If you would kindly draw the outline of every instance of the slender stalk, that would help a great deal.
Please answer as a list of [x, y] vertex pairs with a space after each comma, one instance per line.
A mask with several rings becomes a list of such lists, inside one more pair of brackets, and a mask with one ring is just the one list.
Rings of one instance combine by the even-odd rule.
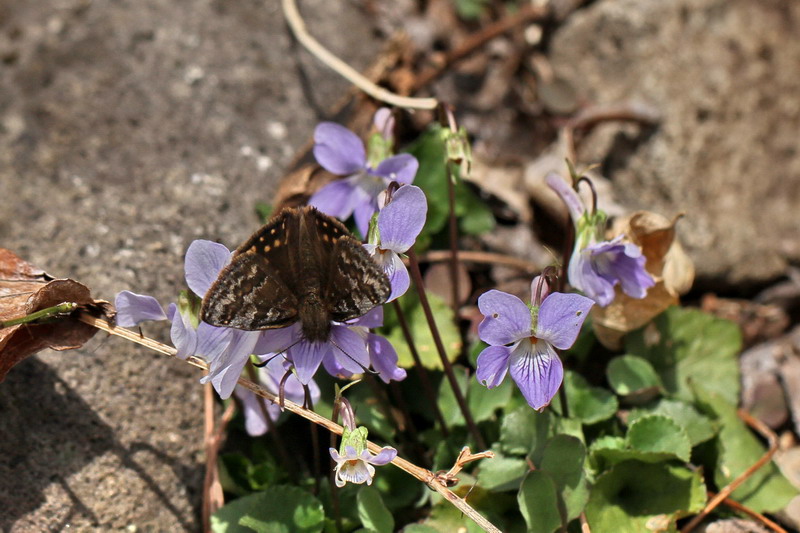
[[78, 307], [78, 303], [69, 302], [65, 302], [60, 304], [40, 310], [25, 316], [4, 321], [0, 321], [0, 328], [3, 328], [32, 322], [41, 319], [72, 312]]
[[403, 334], [415, 363], [414, 367], [420, 380], [423, 391], [438, 423], [443, 436], [446, 438], [449, 434], [448, 428], [440, 409], [428, 375], [427, 370], [423, 365], [419, 355], [407, 321], [404, 312], [396, 299], [393, 304]]
[[324, 47], [315, 39], [308, 32], [294, 0], [282, 0], [282, 6], [285, 18], [297, 40], [315, 57], [338, 74], [369, 95], [376, 99], [397, 107], [412, 109], [433, 109], [439, 104], [435, 98], [417, 98], [400, 96], [374, 84], [349, 65], [337, 57]]
[[425, 291], [421, 273], [413, 247], [407, 251], [410, 261], [410, 271], [419, 295], [420, 302], [422, 306], [432, 335], [443, 365], [445, 373], [468, 428], [479, 448], [486, 449], [486, 444], [478, 429], [469, 409], [464, 396], [458, 385], [457, 381], [442, 341]]
[[454, 178], [450, 160], [445, 164], [446, 170], [446, 178], [448, 185], [449, 230], [450, 258], [449, 266], [451, 278], [452, 300], [451, 304], [456, 318], [458, 317], [460, 295], [459, 272], [458, 265], [459, 267], [458, 233], [457, 220], [455, 210], [455, 187]]
[[[430, 471], [397, 456], [390, 463], [424, 483], [437, 492], [471, 519], [485, 531], [492, 533], [502, 533], [499, 529], [481, 515], [465, 501], [452, 492]], [[170, 357], [175, 357], [177, 352], [174, 348], [147, 337], [140, 337], [139, 334], [126, 328], [112, 326], [105, 320], [92, 316], [87, 313], [81, 313], [78, 318], [83, 322], [111, 334], [146, 347], [154, 351]], [[339, 425], [306, 408], [285, 399], [284, 404], [285, 409], [323, 427], [332, 433], [340, 436], [343, 432], [343, 428]], [[259, 385], [245, 378], [239, 378], [238, 384], [251, 391], [255, 394], [273, 402], [278, 402], [278, 397]], [[184, 362], [207, 372], [209, 368], [207, 363], [199, 357], [189, 355]], [[382, 448], [373, 442], [367, 441], [367, 448], [375, 454], [380, 453]]]
[[[265, 401], [262, 399], [257, 402], [267, 425], [268, 433], [272, 439], [275, 445], [279, 455], [283, 463], [288, 466], [294, 463], [287, 451], [279, 432], [276, 429], [275, 423], [269, 415]], [[259, 382], [258, 371], [250, 360], [246, 366], [248, 375], [251, 380], [257, 383]], [[295, 477], [298, 470], [290, 468]]]
[[[458, 260], [463, 263], [473, 263], [509, 266], [530, 273], [537, 273], [542, 270], [542, 266], [529, 261], [511, 256], [496, 253], [480, 251], [458, 250]], [[451, 257], [451, 250], [431, 250], [419, 255], [419, 261], [422, 263], [433, 263], [449, 261]]]

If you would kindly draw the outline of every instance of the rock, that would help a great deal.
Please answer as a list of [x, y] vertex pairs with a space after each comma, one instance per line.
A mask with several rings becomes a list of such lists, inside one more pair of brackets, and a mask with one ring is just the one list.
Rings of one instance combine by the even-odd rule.
[[[0, 234], [3, 245], [55, 275], [82, 280], [98, 298], [111, 299], [123, 288], [152, 295], [166, 305], [184, 288], [183, 255], [190, 241], [202, 237], [234, 247], [259, 226], [254, 204], [268, 201], [296, 150], [311, 137], [314, 126], [350, 86], [292, 42], [277, 2], [230, 2], [222, 0], [188, 3], [159, 0], [144, 2], [93, 2], [85, 0], [43, 0], [35, 2], [0, 2]], [[115, 338], [98, 335], [82, 349], [63, 353], [43, 352], [16, 366], [0, 387], [0, 531], [120, 530], [199, 531], [204, 464], [202, 387], [196, 370]], [[364, 69], [381, 50], [357, 6], [305, 0], [300, 7], [310, 32], [358, 69]], [[170, 338], [164, 325], [145, 325], [144, 334], [163, 340]]]
[[609, 123], [595, 129], [579, 146], [579, 163], [602, 162], [602, 174], [614, 181], [617, 198], [631, 209], [647, 209], [671, 217], [682, 211], [687, 219], [679, 225], [680, 237], [696, 263], [699, 281], [716, 288], [744, 288], [761, 286], [781, 275], [789, 263], [800, 261], [800, 240], [797, 235], [797, 212], [800, 205], [800, 154], [796, 138], [800, 127], [800, 101], [790, 96], [799, 93], [800, 42], [796, 38], [800, 20], [800, 3], [775, 0], [761, 2], [718, 0], [663, 0], [655, 3], [632, 0], [603, 0], [573, 13], [553, 37], [551, 60], [556, 74], [577, 89], [587, 101], [601, 105], [638, 100], [657, 106], [663, 119], [656, 129]]

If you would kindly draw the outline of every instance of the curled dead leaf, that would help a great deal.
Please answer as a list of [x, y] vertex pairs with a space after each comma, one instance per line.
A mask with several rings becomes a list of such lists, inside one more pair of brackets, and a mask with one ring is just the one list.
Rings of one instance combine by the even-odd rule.
[[679, 296], [686, 293], [691, 287], [695, 273], [693, 263], [676, 238], [675, 225], [680, 216], [672, 220], [652, 212], [640, 211], [627, 217], [617, 220], [609, 232], [611, 238], [624, 233], [630, 241], [640, 246], [647, 260], [645, 268], [655, 279], [656, 285], [650, 289], [644, 299], [632, 298], [626, 295], [617, 286], [615, 300], [605, 308], [595, 306], [592, 310], [593, 323], [596, 335], [602, 344], [610, 349], [620, 349], [623, 335], [647, 324], [650, 320], [671, 306], [677, 304]]
[[[77, 312], [84, 311], [110, 318], [114, 315], [113, 307], [107, 302], [91, 298], [90, 291], [86, 286], [71, 279], [55, 279], [6, 249], [0, 249], [0, 323], [14, 322], [14, 325], [0, 326], [0, 383], [12, 367], [27, 357], [45, 348], [60, 350], [79, 348], [98, 331], [94, 328], [76, 319]], [[19, 323], [35, 313], [59, 306], [65, 303], [76, 304], [69, 307], [74, 312], [64, 313], [55, 310], [45, 318]]]

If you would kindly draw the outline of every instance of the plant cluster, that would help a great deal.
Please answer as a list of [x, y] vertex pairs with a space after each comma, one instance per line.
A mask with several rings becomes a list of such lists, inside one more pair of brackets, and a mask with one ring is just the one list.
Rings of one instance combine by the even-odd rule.
[[[385, 465], [402, 457], [440, 474], [442, 481], [501, 531], [578, 531], [582, 522], [595, 532], [675, 531], [679, 520], [704, 510], [708, 492], [729, 486], [764, 454], [764, 446], [738, 415], [740, 332], [732, 323], [680, 306], [667, 267], [674, 223], [648, 231], [649, 213], [636, 214], [622, 233], [611, 230], [596, 201], [584, 203], [577, 189], [594, 192], [590, 181], [569, 167], [567, 178], [551, 173], [545, 180], [564, 202], [574, 226], [574, 242], [565, 251], [563, 264], [546, 268], [531, 281], [529, 302], [497, 289], [482, 290], [476, 299], [481, 318], [476, 330], [464, 327], [451, 307], [421, 285], [417, 252], [447, 244], [448, 221], [466, 236], [492, 231], [495, 222], [490, 210], [458, 175], [469, 163], [469, 147], [463, 131], [432, 126], [402, 153], [394, 154], [393, 117], [385, 108], [378, 113], [366, 146], [357, 135], [337, 124], [325, 122], [316, 127], [314, 154], [321, 167], [340, 177], [316, 192], [308, 202], [324, 213], [354, 223], [370, 256], [383, 270], [392, 288], [386, 303], [355, 320], [331, 323], [328, 341], [305, 339], [300, 323], [279, 329], [248, 331], [209, 325], [199, 319], [200, 302], [232, 255], [224, 245], [196, 240], [187, 250], [185, 268], [187, 288], [166, 310], [153, 298], [123, 290], [116, 298], [118, 326], [134, 326], [148, 320], [170, 320], [171, 338], [179, 357], [205, 358], [211, 370], [201, 381], [211, 383], [222, 399], [237, 398], [244, 417], [231, 427], [230, 447], [220, 458], [223, 489], [233, 498], [211, 518], [215, 531], [361, 531], [422, 533], [480, 529], [472, 520], [417, 480]], [[729, 498], [757, 513], [780, 510], [797, 492], [770, 462], [738, 481]], [[329, 447], [330, 466], [319, 470], [319, 435], [281, 412], [284, 398], [344, 424], [340, 445]], [[263, 387], [281, 400], [273, 403], [236, 384], [251, 362]], [[464, 446], [493, 452], [480, 461], [468, 462]], [[610, 336], [608, 316], [612, 312], [626, 323]], [[367, 433], [388, 444], [380, 450], [369, 450]]]

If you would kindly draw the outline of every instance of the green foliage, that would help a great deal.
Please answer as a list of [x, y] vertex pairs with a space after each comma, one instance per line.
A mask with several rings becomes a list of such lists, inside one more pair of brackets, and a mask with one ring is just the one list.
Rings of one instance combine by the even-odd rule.
[[551, 533], [561, 526], [561, 518], [559, 512], [556, 484], [550, 475], [542, 471], [531, 471], [523, 482], [518, 494], [520, 510], [525, 520], [529, 533]]
[[237, 499], [218, 510], [212, 517], [212, 530], [216, 533], [243, 533], [253, 531], [261, 533], [316, 533], [322, 531], [325, 516], [321, 503], [314, 497], [298, 487], [290, 486], [276, 486], [263, 491]]
[[[618, 408], [618, 402], [615, 396], [606, 389], [589, 385], [585, 378], [574, 372], [566, 371], [564, 379], [564, 384], [569, 410], [569, 415], [585, 424], [593, 424], [611, 418], [616, 412]], [[554, 397], [553, 406], [558, 412], [562, 412], [560, 404], [560, 396]]]
[[616, 394], [623, 396], [629, 396], [635, 394], [642, 394], [653, 389], [657, 390], [662, 388], [661, 382], [652, 365], [643, 358], [631, 355], [624, 355], [612, 359], [609, 363], [606, 372], [609, 384]]
[[741, 333], [734, 323], [694, 310], [672, 307], [655, 319], [652, 324], [626, 337], [626, 352], [648, 359], [657, 372], [666, 390], [678, 399], [690, 402], [694, 399], [690, 386], [692, 382], [703, 383], [712, 391], [721, 395], [728, 403], [737, 404], [739, 394], [739, 376], [737, 355], [741, 349]]
[[702, 509], [706, 499], [706, 490], [699, 471], [694, 472], [683, 466], [669, 463], [650, 464], [629, 460], [616, 465], [597, 479], [591, 490], [585, 513], [593, 532], [638, 533], [645, 531], [664, 531], [674, 527], [674, 521], [678, 518]]
[[549, 440], [545, 448], [541, 462], [539, 466], [540, 470], [549, 474], [555, 484], [559, 502], [559, 509], [567, 521], [577, 518], [583, 510], [589, 496], [587, 478], [584, 468], [584, 464], [586, 457], [586, 450], [584, 444], [577, 437], [560, 434]]
[[[719, 423], [720, 431], [714, 442], [717, 454], [713, 480], [721, 487], [728, 484], [761, 458], [766, 450], [747, 426], [738, 416], [736, 406], [729, 403], [720, 395], [695, 383], [694, 388], [702, 411], [712, 417]], [[748, 479], [731, 494], [733, 499], [758, 512], [776, 511], [785, 506], [799, 492], [786, 479], [773, 463], [768, 463], [750, 475]]]
[[[409, 147], [408, 151], [419, 160], [419, 169], [413, 183], [425, 191], [428, 202], [427, 221], [422, 233], [423, 237], [435, 235], [444, 229], [447, 222], [449, 210], [449, 192], [447, 180], [446, 141], [446, 131], [438, 126], [433, 126]], [[495, 220], [487, 205], [460, 179], [455, 180], [455, 211], [459, 221], [459, 227], [462, 232], [473, 235], [491, 231], [495, 225]], [[456, 173], [456, 168], [451, 166]]]
[[660, 414], [668, 417], [681, 426], [688, 436], [691, 446], [693, 447], [712, 438], [717, 433], [717, 424], [708, 417], [702, 414], [689, 403], [673, 400], [662, 399], [650, 406], [635, 409], [629, 413], [628, 423], [631, 424], [641, 417], [650, 414]]
[[[408, 322], [410, 331], [423, 366], [429, 369], [442, 369], [442, 363], [435, 344], [423, 309], [416, 292], [410, 290], [398, 300]], [[462, 344], [459, 330], [456, 326], [452, 309], [440, 298], [429, 292], [427, 296], [449, 361], [453, 361], [459, 356]], [[389, 305], [384, 307], [384, 327], [380, 330], [389, 340], [396, 349], [399, 359], [398, 365], [406, 369], [414, 366], [414, 360], [398, 322], [393, 306]]]
[[367, 486], [361, 488], [358, 492], [357, 500], [358, 504], [358, 514], [364, 527], [372, 531], [379, 533], [393, 533], [395, 524], [394, 518], [382, 500], [380, 492], [376, 489]]

